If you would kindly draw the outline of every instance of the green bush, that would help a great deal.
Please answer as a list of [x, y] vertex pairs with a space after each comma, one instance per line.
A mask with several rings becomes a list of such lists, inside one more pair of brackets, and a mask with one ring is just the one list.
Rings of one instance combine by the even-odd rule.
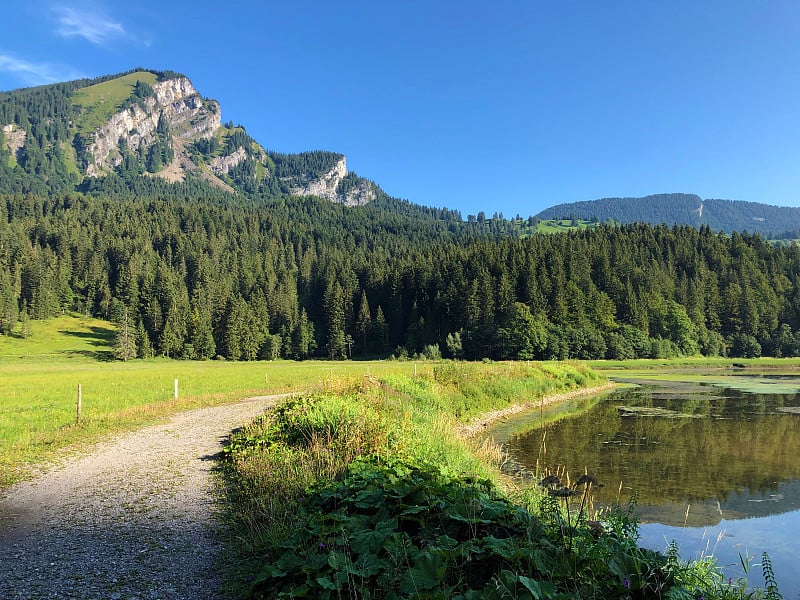
[[577, 530], [572, 548], [563, 546], [563, 525], [559, 519], [544, 521], [502, 496], [490, 481], [457, 475], [437, 466], [399, 460], [381, 460], [369, 456], [352, 462], [340, 480], [314, 489], [298, 506], [303, 522], [260, 568], [250, 589], [251, 598], [463, 598], [618, 598], [626, 592], [643, 593], [670, 588], [671, 574], [666, 570], [667, 558], [657, 553], [637, 548], [628, 535], [617, 536], [611, 529], [598, 541], [586, 526]]

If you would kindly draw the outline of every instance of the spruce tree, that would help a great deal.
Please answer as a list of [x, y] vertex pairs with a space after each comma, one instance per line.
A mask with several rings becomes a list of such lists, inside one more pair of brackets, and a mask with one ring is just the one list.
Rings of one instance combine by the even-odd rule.
[[115, 336], [114, 349], [114, 355], [118, 360], [127, 361], [136, 357], [137, 355], [136, 333], [131, 323], [127, 306], [126, 306], [118, 323]]
[[347, 348], [345, 328], [345, 317], [344, 296], [342, 288], [338, 281], [334, 281], [329, 284], [324, 297], [324, 307], [328, 322], [327, 333], [327, 349], [328, 357], [332, 359], [344, 359], [347, 355]]
[[371, 327], [371, 317], [369, 305], [365, 291], [362, 291], [360, 306], [356, 321], [356, 329], [361, 337], [362, 345], [362, 354], [367, 355], [367, 339], [369, 331]]
[[376, 311], [375, 322], [375, 328], [376, 336], [380, 344], [381, 352], [387, 352], [389, 344], [389, 327], [386, 321], [382, 307], [379, 305]]

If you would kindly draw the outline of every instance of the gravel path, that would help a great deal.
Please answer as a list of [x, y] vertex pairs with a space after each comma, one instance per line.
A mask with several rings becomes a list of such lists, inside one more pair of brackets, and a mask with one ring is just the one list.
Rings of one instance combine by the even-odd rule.
[[57, 598], [153, 600], [180, 599], [204, 600], [221, 598], [220, 583], [214, 567], [220, 548], [214, 516], [218, 498], [211, 472], [222, 441], [231, 430], [260, 415], [277, 397], [252, 398], [243, 402], [182, 413], [165, 423], [114, 438], [95, 447], [88, 456], [70, 460], [37, 478], [0, 493], [0, 600]]

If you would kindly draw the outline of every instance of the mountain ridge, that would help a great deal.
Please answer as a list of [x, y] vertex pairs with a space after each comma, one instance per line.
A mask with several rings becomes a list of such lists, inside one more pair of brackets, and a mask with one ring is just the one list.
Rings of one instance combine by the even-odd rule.
[[295, 154], [272, 152], [248, 135], [243, 126], [222, 122], [222, 106], [215, 100], [201, 96], [187, 76], [171, 71], [156, 71], [138, 68], [122, 74], [0, 93], [0, 163], [6, 192], [31, 191], [46, 193], [96, 188], [96, 180], [108, 177], [152, 176], [170, 183], [184, 182], [192, 178], [223, 189], [248, 195], [313, 195], [349, 206], [361, 205], [375, 200], [382, 192], [375, 183], [348, 171], [345, 157], [338, 153], [317, 151]]
[[[345, 155], [319, 149], [290, 155], [275, 151], [249, 136], [244, 126], [223, 121], [220, 102], [202, 96], [187, 76], [177, 72], [137, 68], [124, 73], [0, 93], [0, 193], [27, 193], [46, 194], [66, 192], [155, 194], [175, 191], [202, 195], [205, 186], [253, 199], [286, 196], [314, 196], [350, 207], [391, 199], [376, 183], [348, 170]], [[535, 215], [540, 220], [571, 219], [602, 222], [708, 226], [720, 232], [747, 231], [774, 237], [795, 237], [800, 230], [800, 209], [734, 200], [702, 199], [695, 194], [658, 194], [635, 198], [608, 198], [555, 205]]]
[[650, 195], [642, 197], [619, 197], [559, 204], [538, 213], [535, 217], [542, 220], [561, 219], [577, 219], [602, 222], [611, 221], [622, 224], [641, 223], [676, 225], [707, 226], [714, 230], [729, 233], [746, 231], [776, 237], [784, 236], [800, 229], [800, 208], [779, 206], [739, 200], [703, 199], [695, 194], [672, 193]]

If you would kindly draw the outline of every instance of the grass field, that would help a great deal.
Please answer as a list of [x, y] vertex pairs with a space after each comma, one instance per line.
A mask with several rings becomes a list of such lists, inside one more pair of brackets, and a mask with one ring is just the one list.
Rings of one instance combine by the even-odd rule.
[[[333, 380], [361, 378], [365, 375], [408, 375], [433, 370], [433, 364], [390, 361], [286, 361], [264, 362], [178, 361], [160, 358], [122, 362], [113, 359], [112, 348], [114, 329], [108, 322], [72, 315], [46, 321], [30, 321], [31, 334], [27, 339], [20, 336], [0, 336], [0, 487], [27, 476], [31, 465], [58, 457], [68, 447], [90, 443], [109, 433], [136, 428], [182, 410], [233, 401], [255, 395], [306, 390]], [[733, 368], [732, 359], [683, 359], [674, 361], [598, 361], [589, 363], [591, 367], [608, 375], [624, 370], [629, 373], [651, 370], [647, 376], [653, 377], [666, 367], [684, 369]], [[799, 359], [736, 359], [736, 365], [756, 369], [797, 371]], [[82, 390], [82, 417], [80, 425], [75, 422], [78, 385]], [[174, 400], [174, 382], [178, 379], [179, 398]]]
[[599, 224], [591, 221], [578, 220], [574, 222], [570, 219], [565, 219], [561, 220], [543, 220], [538, 223], [536, 227], [536, 233], [561, 233], [566, 231], [591, 228], [597, 228]]
[[[380, 361], [365, 362], [291, 361], [260, 362], [178, 361], [161, 358], [120, 362], [112, 358], [113, 326], [104, 321], [72, 315], [46, 321], [32, 321], [30, 338], [0, 336], [0, 488], [24, 477], [33, 463], [56, 458], [65, 448], [95, 441], [105, 434], [134, 428], [182, 410], [238, 400], [249, 396], [309, 389], [332, 379], [360, 378], [367, 374], [413, 373], [416, 365], [406, 362]], [[78, 385], [82, 390], [82, 418], [80, 424], [75, 423]], [[174, 399], [174, 380], [178, 379], [179, 397]], [[421, 371], [432, 366], [419, 364], [416, 368]]]
[[647, 371], [673, 371], [680, 370], [684, 371], [699, 370], [707, 372], [715, 370], [727, 371], [734, 370], [743, 370], [751, 373], [762, 370], [774, 373], [782, 371], [795, 373], [800, 367], [800, 357], [784, 358], [764, 357], [758, 358], [747, 358], [713, 357], [694, 356], [668, 359], [598, 360], [590, 360], [584, 362], [592, 368], [610, 374], [616, 371], [634, 372]]
[[80, 89], [72, 96], [73, 103], [81, 108], [81, 113], [76, 123], [79, 133], [85, 134], [90, 133], [108, 123], [111, 116], [117, 112], [125, 100], [130, 96], [138, 79], [151, 85], [156, 84], [156, 75], [152, 73], [143, 71], [138, 71], [116, 79]]

